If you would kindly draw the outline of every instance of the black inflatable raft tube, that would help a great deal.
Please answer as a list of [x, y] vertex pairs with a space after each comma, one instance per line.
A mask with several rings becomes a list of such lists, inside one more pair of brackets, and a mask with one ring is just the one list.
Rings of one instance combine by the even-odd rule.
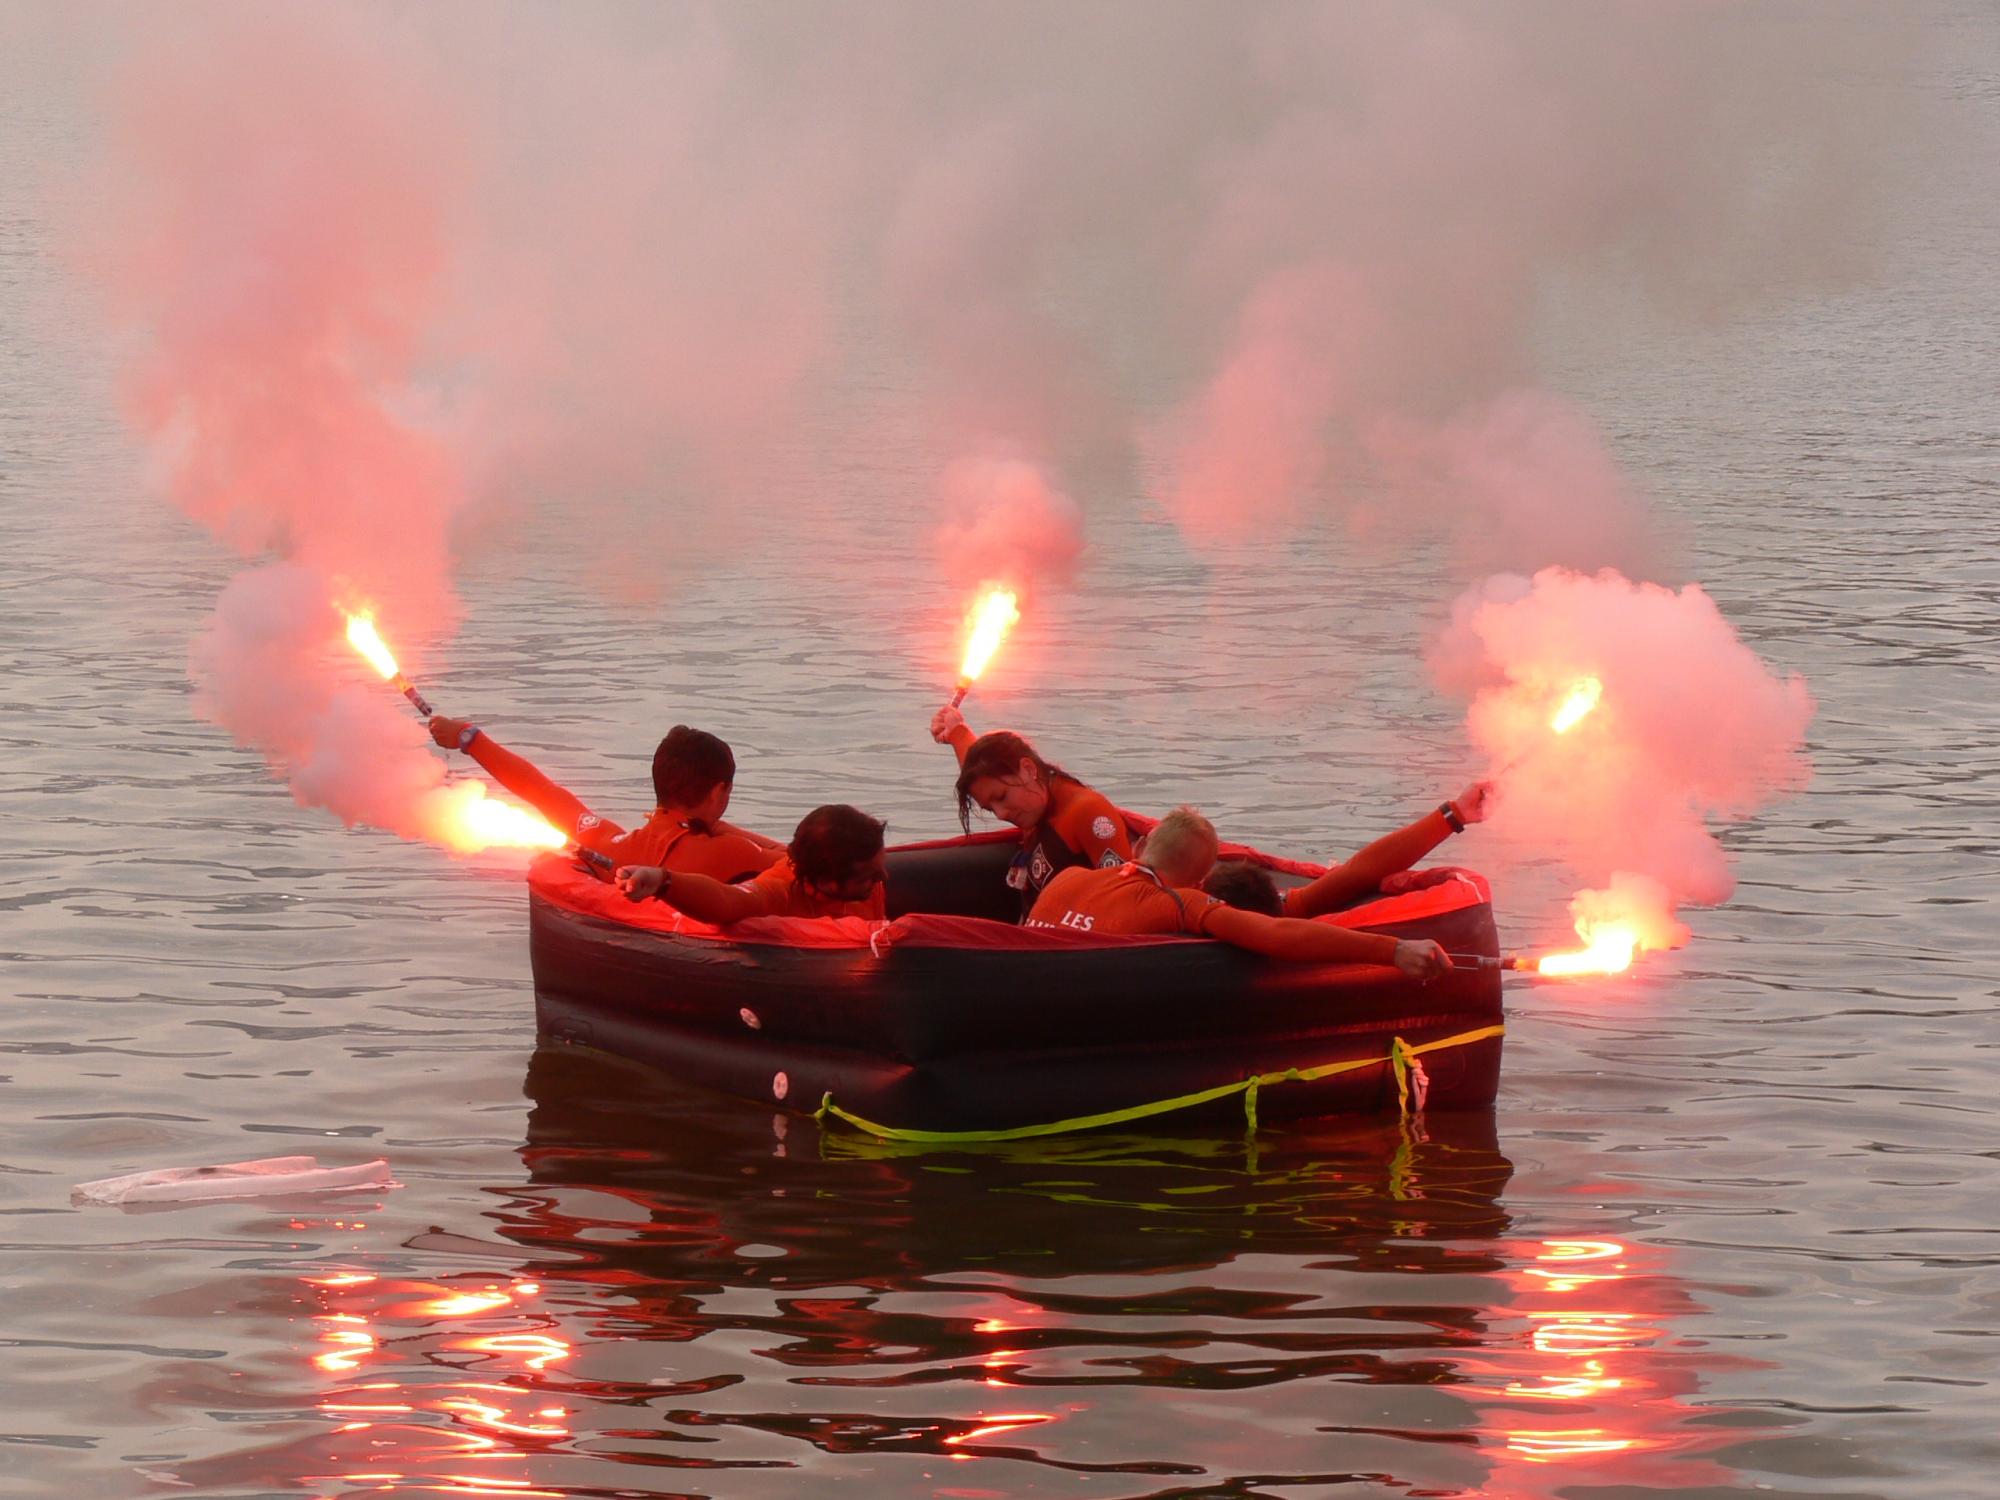
[[[1112, 937], [1015, 925], [1015, 898], [1002, 879], [1016, 839], [1006, 831], [891, 849], [887, 920], [761, 918], [718, 931], [656, 901], [637, 904], [562, 856], [544, 856], [530, 868], [530, 943], [540, 1030], [547, 1039], [595, 1048], [734, 1095], [811, 1113], [823, 1107], [877, 1134], [917, 1139], [1028, 1134], [1186, 1112], [1242, 1116], [1251, 1079], [1255, 1114], [1268, 1119], [1405, 1108], [1485, 1109], [1495, 1098], [1501, 1049], [1500, 976], [1467, 968], [1423, 986], [1386, 967], [1274, 962], [1210, 940], [1181, 937]], [[1451, 880], [1323, 919], [1400, 937], [1433, 937], [1455, 954], [1498, 954], [1489, 890], [1479, 875], [1459, 870]], [[1237, 848], [1270, 867], [1281, 882], [1307, 878], [1318, 869]]]

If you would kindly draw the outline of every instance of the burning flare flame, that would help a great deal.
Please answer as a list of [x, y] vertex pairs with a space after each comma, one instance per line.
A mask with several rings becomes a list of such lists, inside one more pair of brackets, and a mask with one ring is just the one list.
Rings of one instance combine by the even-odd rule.
[[482, 784], [466, 781], [451, 789], [454, 802], [441, 820], [442, 837], [453, 847], [470, 853], [496, 846], [557, 850], [569, 841], [542, 817], [531, 810], [509, 803], [487, 799]]
[[1543, 955], [1535, 960], [1535, 971], [1541, 974], [1556, 976], [1603, 975], [1622, 973], [1631, 966], [1641, 945], [1641, 936], [1635, 927], [1625, 923], [1589, 924], [1579, 922], [1579, 934], [1587, 945], [1582, 950]]
[[1016, 593], [995, 587], [982, 597], [972, 611], [968, 640], [959, 675], [960, 684], [970, 684], [982, 674], [1013, 625], [1020, 619]]
[[349, 643], [374, 669], [383, 679], [394, 681], [401, 673], [395, 658], [379, 635], [371, 615], [344, 611], [347, 619], [346, 636]]
[[[498, 847], [561, 849], [569, 840], [536, 812], [510, 803], [488, 799], [483, 784], [467, 781], [439, 788], [430, 795], [425, 821], [432, 837], [447, 848], [467, 853]], [[381, 637], [370, 613], [344, 610], [347, 641], [382, 678], [410, 697], [423, 713], [429, 711], [402, 676], [397, 661]]]
[[1597, 707], [1602, 695], [1602, 682], [1592, 675], [1577, 681], [1550, 720], [1550, 729], [1557, 735], [1565, 734]]
[[1674, 915], [1672, 896], [1657, 880], [1625, 872], [1614, 873], [1607, 889], [1580, 891], [1570, 907], [1575, 929], [1584, 944], [1583, 950], [1545, 955], [1533, 964], [1536, 972], [1548, 975], [1605, 975], [1625, 972], [1641, 952], [1666, 950], [1684, 946], [1691, 933]]

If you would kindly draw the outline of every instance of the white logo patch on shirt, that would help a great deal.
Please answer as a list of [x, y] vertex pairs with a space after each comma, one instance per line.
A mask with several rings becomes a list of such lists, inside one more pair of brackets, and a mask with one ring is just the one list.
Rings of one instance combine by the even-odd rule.
[[1115, 849], [1107, 849], [1098, 862], [1098, 867], [1107, 869], [1119, 867], [1125, 862]]
[[1093, 822], [1091, 826], [1092, 833], [1099, 839], [1110, 840], [1114, 835], [1116, 830], [1113, 821], [1107, 816], [1099, 815]]
[[597, 815], [587, 812], [580, 815], [577, 820], [576, 826], [579, 833], [587, 832], [598, 827], [602, 820]]

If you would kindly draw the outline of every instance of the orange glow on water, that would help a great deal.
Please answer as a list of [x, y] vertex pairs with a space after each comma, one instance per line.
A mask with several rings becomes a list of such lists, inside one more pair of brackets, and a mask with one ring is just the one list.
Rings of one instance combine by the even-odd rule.
[[982, 1418], [980, 1426], [942, 1439], [945, 1446], [958, 1446], [1007, 1432], [1056, 1420], [1054, 1415], [1047, 1413], [1011, 1413]]
[[495, 1290], [482, 1292], [458, 1294], [425, 1302], [420, 1309], [424, 1312], [435, 1316], [450, 1317], [468, 1316], [511, 1304], [512, 1298], [508, 1293]]
[[1608, 1312], [1530, 1312], [1526, 1316], [1544, 1323], [1533, 1332], [1534, 1348], [1543, 1353], [1571, 1355], [1601, 1354], [1652, 1342], [1660, 1336], [1658, 1329], [1647, 1326], [1632, 1327], [1633, 1315]]
[[[558, 1496], [563, 1492], [474, 1470], [528, 1460], [571, 1438], [568, 1407], [554, 1403], [532, 1374], [571, 1352], [571, 1345], [551, 1331], [541, 1304], [517, 1305], [542, 1289], [534, 1282], [441, 1283], [340, 1273], [302, 1278], [321, 1308], [312, 1318], [327, 1352], [309, 1355], [312, 1366], [335, 1379], [317, 1405], [350, 1466], [315, 1480], [413, 1494]], [[403, 1378], [405, 1366], [433, 1363], [442, 1351], [476, 1350], [505, 1363], [482, 1380], [458, 1370], [448, 1380]], [[510, 1319], [506, 1327], [470, 1339], [458, 1318]], [[374, 1379], [358, 1382], [347, 1377], [363, 1356], [381, 1361]], [[400, 1466], [392, 1470], [372, 1467], [386, 1461]]]
[[[341, 1373], [358, 1368], [361, 1359], [375, 1348], [376, 1342], [373, 1334], [363, 1329], [337, 1328], [321, 1333], [321, 1342], [335, 1346], [334, 1351], [320, 1354], [314, 1357], [314, 1364], [328, 1373]], [[337, 1319], [341, 1321], [361, 1322], [359, 1319]], [[337, 1315], [319, 1321], [335, 1321]]]
[[[491, 1430], [515, 1435], [542, 1438], [559, 1438], [569, 1435], [563, 1426], [513, 1422], [503, 1408], [469, 1397], [454, 1397], [439, 1401], [438, 1405], [441, 1409], [463, 1414], [466, 1419]], [[558, 1415], [562, 1408], [555, 1408]]]
[[1590, 1359], [1583, 1361], [1581, 1370], [1569, 1375], [1544, 1375], [1540, 1377], [1541, 1385], [1531, 1386], [1518, 1382], [1510, 1383], [1505, 1389], [1508, 1394], [1536, 1399], [1585, 1400], [1622, 1389], [1627, 1385], [1627, 1381], [1607, 1376], [1602, 1360]]
[[1508, 1449], [1531, 1461], [1547, 1461], [1589, 1454], [1605, 1454], [1629, 1451], [1641, 1446], [1636, 1440], [1609, 1436], [1604, 1428], [1584, 1428], [1510, 1433]]
[[1532, 1268], [1524, 1272], [1527, 1276], [1541, 1280], [1550, 1292], [1568, 1292], [1578, 1290], [1586, 1286], [1624, 1280], [1623, 1276], [1615, 1272], [1599, 1274]]
[[465, 1347], [482, 1352], [524, 1354], [529, 1356], [524, 1362], [529, 1369], [538, 1371], [551, 1363], [569, 1358], [572, 1353], [571, 1346], [562, 1340], [542, 1333], [517, 1333], [485, 1336], [467, 1341]]
[[1020, 617], [1016, 593], [996, 587], [981, 597], [969, 617], [967, 644], [958, 679], [962, 685], [976, 681], [986, 668], [1009, 632]]
[[1543, 1261], [1594, 1260], [1613, 1259], [1626, 1253], [1625, 1247], [1620, 1242], [1597, 1240], [1546, 1240], [1542, 1243], [1548, 1252], [1536, 1258]]
[[1596, 1419], [1590, 1425], [1506, 1426], [1497, 1433], [1511, 1459], [1527, 1465], [1574, 1464], [1608, 1476], [1619, 1469], [1590, 1467], [1663, 1446], [1655, 1426], [1661, 1413], [1656, 1382], [1632, 1371], [1630, 1363], [1667, 1335], [1647, 1314], [1625, 1309], [1643, 1283], [1628, 1272], [1630, 1252], [1623, 1242], [1606, 1239], [1562, 1238], [1542, 1241], [1531, 1265], [1520, 1268], [1520, 1285], [1538, 1298], [1582, 1294], [1577, 1305], [1530, 1305], [1517, 1313], [1530, 1324], [1525, 1350], [1534, 1362], [1501, 1388], [1507, 1398], [1543, 1404], [1569, 1403], [1572, 1418]]

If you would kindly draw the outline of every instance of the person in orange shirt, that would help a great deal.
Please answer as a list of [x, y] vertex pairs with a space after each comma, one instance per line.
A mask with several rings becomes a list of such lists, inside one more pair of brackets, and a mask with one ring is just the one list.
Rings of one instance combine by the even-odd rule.
[[1386, 964], [1423, 983], [1450, 969], [1450, 958], [1435, 941], [1402, 939], [1292, 918], [1270, 916], [1233, 907], [1199, 888], [1217, 860], [1218, 839], [1212, 824], [1195, 809], [1183, 806], [1165, 816], [1143, 842], [1137, 860], [1112, 869], [1073, 867], [1057, 874], [1042, 892], [1029, 915], [1028, 924], [1110, 935], [1183, 933], [1214, 938], [1272, 957], [1298, 961]]
[[711, 733], [676, 724], [656, 747], [651, 768], [657, 806], [644, 823], [630, 832], [592, 812], [578, 797], [554, 782], [524, 758], [502, 747], [475, 724], [438, 715], [429, 720], [432, 739], [443, 748], [465, 751], [502, 786], [534, 807], [549, 823], [580, 846], [624, 864], [652, 864], [726, 880], [743, 880], [767, 870], [783, 857], [783, 847], [773, 840], [722, 821], [733, 789], [735, 765], [729, 745]]
[[1308, 884], [1279, 891], [1267, 870], [1246, 860], [1220, 861], [1203, 883], [1203, 890], [1237, 907], [1275, 917], [1310, 918], [1336, 911], [1379, 894], [1399, 894], [1450, 878], [1448, 870], [1415, 871], [1411, 867], [1450, 836], [1485, 819], [1495, 792], [1494, 782], [1481, 780], [1410, 824], [1375, 841]]
[[722, 925], [758, 916], [886, 918], [883, 884], [885, 876], [884, 823], [849, 805], [824, 805], [805, 815], [782, 858], [753, 879], [732, 884], [697, 873], [657, 866], [627, 866], [617, 870], [616, 881], [629, 899], [636, 902], [656, 896], [697, 920]]
[[1021, 830], [1021, 850], [1008, 871], [1007, 882], [1020, 893], [1024, 918], [1054, 875], [1071, 867], [1113, 868], [1131, 859], [1130, 832], [1120, 811], [1101, 794], [1042, 758], [1026, 738], [1007, 730], [974, 736], [959, 710], [948, 705], [935, 713], [930, 727], [934, 740], [953, 747], [961, 765], [955, 788], [962, 827], [969, 833], [971, 809], [976, 806]]

